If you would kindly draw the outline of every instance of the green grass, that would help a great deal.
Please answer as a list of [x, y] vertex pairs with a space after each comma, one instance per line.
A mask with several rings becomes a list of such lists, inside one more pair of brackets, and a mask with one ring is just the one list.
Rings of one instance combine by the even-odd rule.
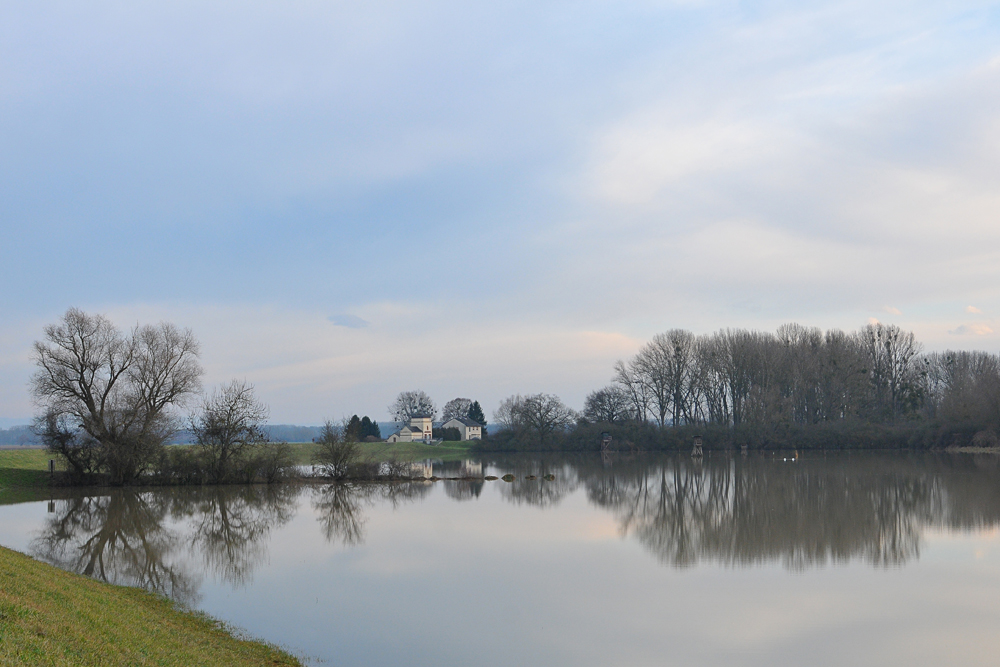
[[42, 499], [45, 495], [44, 490], [48, 485], [48, 461], [51, 457], [46, 451], [39, 449], [19, 449], [15, 450], [0, 450], [0, 505]]
[[0, 664], [12, 666], [43, 665], [61, 666], [136, 665], [187, 666], [300, 665], [294, 657], [272, 646], [236, 637], [222, 624], [202, 614], [182, 610], [170, 601], [137, 589], [109, 585], [58, 569], [0, 546]]

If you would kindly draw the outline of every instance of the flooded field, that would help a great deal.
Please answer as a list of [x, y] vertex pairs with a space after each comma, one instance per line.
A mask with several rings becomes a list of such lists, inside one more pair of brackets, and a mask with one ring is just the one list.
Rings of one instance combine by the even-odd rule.
[[684, 456], [518, 457], [424, 464], [438, 478], [513, 474], [514, 482], [473, 480], [426, 483], [203, 487], [103, 492], [0, 507], [0, 543], [86, 576], [157, 591], [293, 650], [310, 663], [336, 665], [772, 665], [776, 664], [889, 665], [994, 664], [1000, 649], [1000, 458], [988, 455], [868, 454], [709, 454], [701, 461]]

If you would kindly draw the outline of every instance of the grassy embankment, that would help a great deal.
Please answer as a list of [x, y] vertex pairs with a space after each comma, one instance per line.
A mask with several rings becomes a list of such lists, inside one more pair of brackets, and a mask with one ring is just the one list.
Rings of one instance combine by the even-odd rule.
[[13, 666], [28, 665], [196, 665], [233, 667], [243, 665], [300, 665], [298, 660], [281, 650], [265, 644], [235, 637], [224, 625], [204, 615], [181, 610], [171, 601], [137, 589], [110, 585], [61, 570], [0, 546], [0, 664]]
[[17, 450], [0, 450], [0, 504], [6, 504], [44, 499], [46, 495], [45, 489], [48, 485], [48, 461], [51, 457], [42, 449], [19, 449]]
[[[297, 665], [296, 659], [270, 646], [233, 637], [220, 623], [202, 615], [181, 611], [169, 601], [135, 589], [112, 586], [69, 573], [0, 547], [0, 665]], [[48, 453], [39, 449], [0, 450], [0, 505], [48, 498]], [[369, 459], [414, 461], [429, 458], [452, 460], [468, 457], [472, 443], [451, 442], [438, 445], [415, 443], [363, 443], [362, 456]], [[310, 464], [316, 446], [311, 443], [294, 443], [291, 450], [297, 463]]]

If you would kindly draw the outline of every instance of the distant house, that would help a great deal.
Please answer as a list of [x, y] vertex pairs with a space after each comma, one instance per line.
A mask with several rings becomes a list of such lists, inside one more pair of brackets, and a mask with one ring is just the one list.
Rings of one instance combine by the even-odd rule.
[[454, 418], [442, 424], [442, 428], [456, 428], [460, 434], [460, 440], [477, 440], [482, 438], [482, 424], [471, 419], [467, 418]]
[[397, 442], [430, 442], [433, 437], [433, 427], [432, 418], [427, 415], [412, 416], [409, 425], [404, 426], [398, 431], [390, 435], [385, 441], [392, 443]]

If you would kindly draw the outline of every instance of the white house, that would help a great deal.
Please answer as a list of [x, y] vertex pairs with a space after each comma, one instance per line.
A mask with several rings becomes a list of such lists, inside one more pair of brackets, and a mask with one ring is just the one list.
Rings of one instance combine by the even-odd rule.
[[398, 431], [389, 436], [386, 441], [391, 443], [398, 442], [430, 442], [433, 437], [433, 426], [431, 417], [422, 415], [411, 417], [409, 426], [404, 426]]
[[474, 420], [466, 418], [454, 418], [442, 424], [442, 428], [455, 428], [459, 430], [461, 440], [473, 440], [482, 438], [482, 425]]

